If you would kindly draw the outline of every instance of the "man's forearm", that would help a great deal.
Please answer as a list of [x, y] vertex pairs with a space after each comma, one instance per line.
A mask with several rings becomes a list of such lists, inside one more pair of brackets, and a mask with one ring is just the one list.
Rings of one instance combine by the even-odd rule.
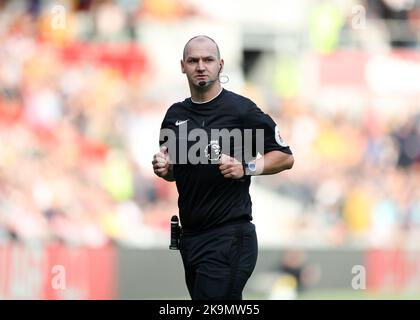
[[257, 174], [260, 175], [269, 175], [278, 173], [282, 171], [287, 170], [292, 168], [294, 163], [294, 159], [293, 155], [287, 154], [283, 152], [279, 151], [272, 151], [267, 153], [261, 158], [256, 160]]

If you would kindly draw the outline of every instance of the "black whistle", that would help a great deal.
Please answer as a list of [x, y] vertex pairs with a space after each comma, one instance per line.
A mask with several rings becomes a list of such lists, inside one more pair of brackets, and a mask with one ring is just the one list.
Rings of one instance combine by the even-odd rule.
[[171, 236], [169, 249], [174, 250], [179, 250], [179, 249], [180, 229], [178, 217], [175, 214], [171, 219]]

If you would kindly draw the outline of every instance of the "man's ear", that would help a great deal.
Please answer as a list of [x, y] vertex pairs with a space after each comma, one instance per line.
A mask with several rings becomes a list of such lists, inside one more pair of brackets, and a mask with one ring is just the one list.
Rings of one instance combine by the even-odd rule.
[[181, 68], [182, 73], [184, 73], [185, 74], [184, 61], [182, 60], [180, 60]]
[[224, 60], [222, 58], [220, 61], [219, 74], [223, 71], [224, 64]]

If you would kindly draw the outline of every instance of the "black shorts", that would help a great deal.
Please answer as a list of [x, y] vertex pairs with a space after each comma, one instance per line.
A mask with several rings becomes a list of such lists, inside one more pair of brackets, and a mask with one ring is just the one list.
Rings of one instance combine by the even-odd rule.
[[222, 300], [231, 299], [238, 300], [242, 299], [242, 292], [255, 267], [258, 253], [257, 239], [254, 224], [247, 221], [219, 226], [213, 229], [194, 234], [185, 234], [181, 237], [180, 244], [180, 250], [184, 266], [186, 282], [190, 295], [193, 300]]

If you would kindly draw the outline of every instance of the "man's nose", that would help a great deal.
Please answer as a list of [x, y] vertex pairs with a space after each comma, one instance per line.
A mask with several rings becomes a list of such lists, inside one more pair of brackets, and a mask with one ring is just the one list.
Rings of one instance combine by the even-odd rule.
[[198, 62], [197, 66], [197, 70], [200, 71], [204, 71], [205, 69], [203, 61], [200, 59]]

